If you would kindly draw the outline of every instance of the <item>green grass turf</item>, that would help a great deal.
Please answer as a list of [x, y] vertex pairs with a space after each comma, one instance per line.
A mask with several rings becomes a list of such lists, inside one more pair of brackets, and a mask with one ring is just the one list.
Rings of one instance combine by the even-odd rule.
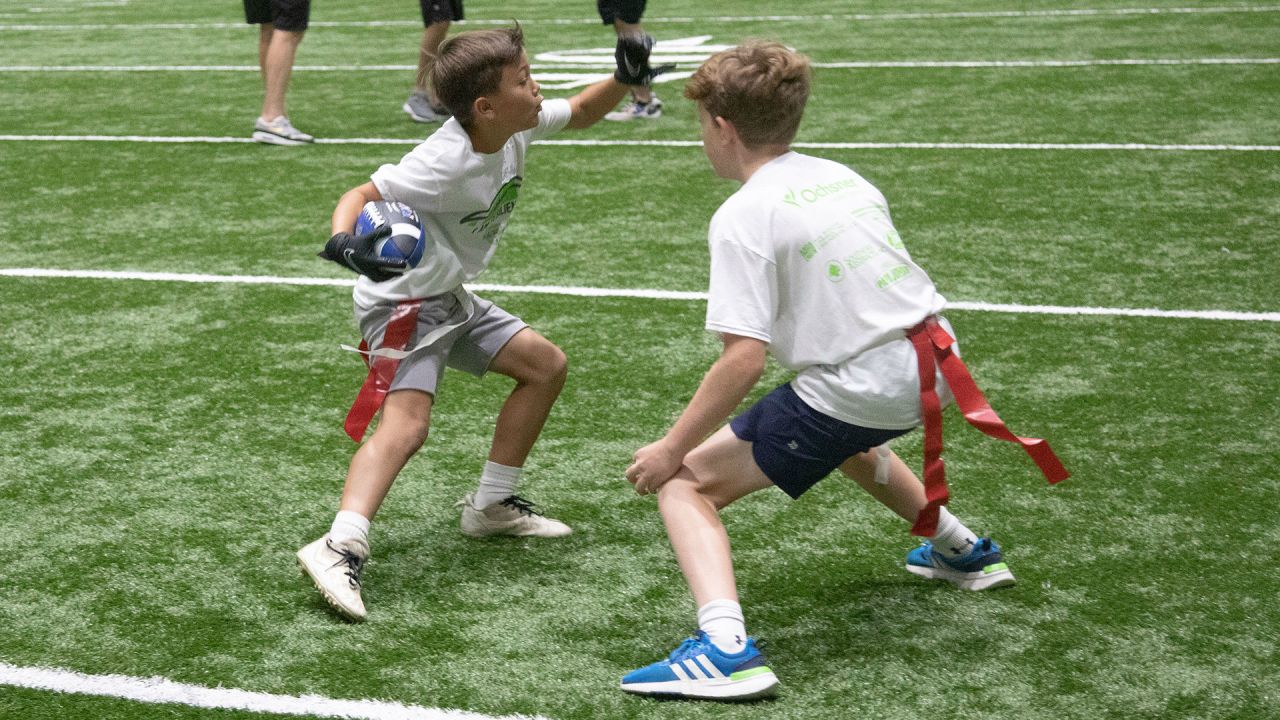
[[[1280, 259], [1273, 251], [1280, 207], [1271, 202], [1280, 177], [1273, 153], [877, 151], [819, 151], [859, 170], [883, 190], [909, 248], [952, 300], [1260, 311], [1274, 308]], [[11, 266], [348, 277], [313, 254], [329, 233], [328, 217], [337, 196], [401, 154], [398, 147], [315, 147], [303, 153], [256, 146], [39, 143], [34, 154], [11, 156], [0, 179], [0, 233], [21, 237], [27, 207], [58, 208], [60, 232], [75, 242], [10, 244], [5, 259]], [[734, 186], [714, 177], [699, 148], [589, 148], [539, 147], [532, 150], [520, 205], [485, 282], [705, 290], [706, 284], [705, 231], [710, 216]], [[635, 168], [663, 169], [657, 179]]]
[[[1261, 718], [1280, 714], [1276, 561], [1278, 337], [1273, 324], [950, 312], [977, 378], [1015, 432], [1049, 437], [1076, 477], [1049, 489], [1023, 454], [947, 417], [954, 511], [1007, 546], [1018, 587], [974, 596], [911, 578], [899, 567], [911, 542], [902, 523], [835, 478], [794, 504], [770, 491], [726, 511], [747, 615], [785, 685], [779, 700], [739, 708], [642, 700], [615, 691], [618, 676], [667, 652], [693, 627], [693, 611], [650, 498], [634, 497], [620, 476], [633, 450], [661, 434], [687, 400], [718, 348], [701, 330], [701, 303], [494, 294], [569, 353], [571, 379], [529, 464], [528, 493], [578, 530], [564, 542], [473, 541], [460, 536], [452, 503], [474, 484], [507, 382], [448, 375], [428, 446], [406, 469], [374, 526], [375, 558], [366, 576], [371, 622], [353, 627], [337, 621], [292, 566], [292, 553], [328, 525], [352, 449], [340, 422], [362, 376], [360, 363], [336, 345], [354, 338], [346, 289], [0, 278], [0, 545], [11, 549], [0, 569], [0, 661], [288, 694], [306, 693], [558, 718], [1077, 718]], [[819, 151], [856, 168], [884, 190], [908, 247], [952, 300], [1275, 311], [1278, 166], [1273, 153]], [[0, 244], [5, 266], [350, 277], [314, 258], [337, 195], [410, 146], [320, 146], [296, 150], [243, 145], [0, 142]], [[1272, 66], [997, 70], [818, 70], [802, 141], [1275, 143], [1279, 111]], [[538, 148], [532, 152], [522, 200], [485, 282], [704, 290], [706, 220], [734, 185], [713, 178], [698, 148]], [[1272, 57], [1280, 12], [1226, 14], [821, 22], [656, 23], [659, 36], [778, 37], [821, 60]], [[243, 135], [261, 97], [254, 73], [4, 73], [0, 81], [0, 134]], [[252, 28], [169, 31], [0, 31], [0, 65], [253, 63]], [[295, 121], [322, 136], [411, 138], [428, 132], [397, 111], [408, 80], [399, 73], [296, 73], [289, 97]], [[235, 4], [145, 1], [99, 8], [53, 0], [19, 20], [25, 3], [0, 2], [0, 23], [239, 21]], [[246, 715], [0, 688], [0, 717], [238, 718]], [[419, 31], [316, 27], [304, 41], [298, 63], [409, 63]], [[603, 46], [610, 32], [594, 24], [550, 25], [535, 20], [590, 16], [590, 3], [529, 2], [467, 8], [474, 19], [528, 18], [532, 50]], [[693, 111], [670, 85], [667, 121], [595, 128], [561, 137], [694, 140]], [[1008, 10], [1008, 3], [928, 1], [909, 6], [849, 2], [841, 12]], [[650, 16], [760, 15], [758, 2], [669, 3]], [[373, 20], [366, 3], [318, 3], [313, 20]], [[811, 16], [836, 9], [810, 0], [772, 11]], [[895, 445], [912, 466], [919, 464], [918, 432]], [[414, 20], [413, 3], [399, 3], [376, 19]], [[1132, 2], [1083, 0], [1054, 7], [1124, 8]], [[787, 377], [775, 367], [752, 397]]]
[[[1280, 102], [1273, 91], [1276, 67], [1264, 65], [1231, 68], [1195, 66], [1122, 68], [908, 69], [817, 69], [814, 96], [800, 142], [893, 142], [1235, 144], [1271, 144], [1280, 128]], [[0, 97], [19, 110], [0, 120], [0, 133], [26, 135], [142, 135], [241, 137], [252, 123], [261, 92], [258, 78], [250, 72], [168, 72], [122, 73], [84, 71], [52, 74], [7, 73]], [[414, 140], [429, 131], [396, 111], [408, 85], [405, 78], [392, 72], [345, 72], [352, 89], [334, 82], [343, 72], [299, 73], [290, 100], [295, 123], [322, 138], [376, 137]], [[657, 87], [675, 122], [600, 126], [569, 136], [602, 139], [697, 139], [696, 114], [676, 83]], [[57, 99], [71, 95], [95, 109], [94, 119], [56, 111]], [[1176, 116], [1148, 112], [1149, 107], [1172, 100], [1180, 107]], [[219, 97], [218, 107], [203, 109], [209, 94]], [[567, 91], [547, 90], [548, 97], [565, 96]], [[1133, 118], [1117, 126], [1116, 116]]]
[[[374, 529], [376, 555], [365, 582], [371, 622], [351, 627], [335, 620], [293, 568], [291, 553], [327, 524], [351, 447], [340, 431], [341, 414], [361, 375], [358, 363], [335, 348], [349, 336], [342, 290], [24, 280], [3, 286], [17, 341], [4, 343], [3, 432], [15, 452], [0, 462], [0, 515], [24, 518], [0, 538], [9, 547], [35, 548], [8, 559], [11, 588], [0, 603], [5, 661], [174, 679], [270, 692], [389, 698], [415, 704], [572, 717], [701, 717], [699, 706], [638, 701], [611, 690], [618, 675], [667, 651], [690, 626], [692, 608], [670, 558], [651, 499], [632, 496], [620, 477], [630, 450], [658, 435], [688, 396], [715, 348], [698, 329], [698, 303], [499, 296], [573, 357], [571, 380], [530, 466], [529, 492], [578, 529], [565, 542], [472, 541], [458, 534], [452, 502], [473, 483], [506, 382], [450, 375], [442, 388], [433, 437], [401, 477]], [[726, 511], [749, 620], [766, 642], [787, 690], [768, 710], [775, 717], [839, 717], [852, 700], [884, 717], [908, 716], [924, 705], [943, 715], [1092, 717], [1131, 711], [1154, 718], [1183, 707], [1207, 717], [1264, 709], [1274, 697], [1239, 685], [1236, 678], [1274, 655], [1276, 580], [1253, 546], [1276, 541], [1274, 523], [1256, 508], [1277, 496], [1273, 459], [1275, 376], [1240, 369], [1242, 352], [1275, 357], [1277, 341], [1270, 329], [1233, 323], [1045, 318], [953, 312], [974, 370], [1014, 430], [1049, 436], [1076, 477], [1050, 490], [1015, 448], [996, 444], [950, 418], [948, 456], [958, 514], [1004, 541], [1022, 584], [1010, 591], [975, 596], [918, 581], [900, 570], [906, 528], [846, 483], [833, 479], [796, 504], [771, 491]], [[984, 680], [937, 688], [930, 675], [982, 667]], [[914, 463], [918, 435], [897, 446]], [[57, 382], [49, 367], [68, 369], [73, 382]]]

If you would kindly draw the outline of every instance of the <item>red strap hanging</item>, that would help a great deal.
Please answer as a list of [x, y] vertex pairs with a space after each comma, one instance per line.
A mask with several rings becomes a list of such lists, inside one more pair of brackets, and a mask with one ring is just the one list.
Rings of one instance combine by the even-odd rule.
[[920, 380], [921, 407], [924, 425], [924, 478], [927, 504], [920, 512], [911, 530], [912, 534], [929, 537], [935, 534], [939, 515], [939, 507], [946, 504], [949, 498], [941, 452], [943, 448], [941, 407], [935, 385], [935, 367], [939, 367], [966, 421], [991, 437], [1020, 444], [1052, 485], [1070, 476], [1046, 441], [1038, 438], [1025, 438], [1013, 435], [991, 407], [973, 380], [967, 368], [952, 348], [954, 340], [938, 322], [936, 316], [930, 316], [906, 332], [916, 351]]
[[[385, 398], [400, 363], [400, 359], [363, 355], [369, 367], [369, 372], [348, 414], [344, 426], [347, 434], [356, 442], [360, 442], [373, 418]], [[422, 300], [409, 300], [399, 303], [390, 316], [381, 347], [402, 350], [407, 346], [416, 328], [418, 311]], [[370, 349], [363, 339], [359, 347], [363, 351]]]

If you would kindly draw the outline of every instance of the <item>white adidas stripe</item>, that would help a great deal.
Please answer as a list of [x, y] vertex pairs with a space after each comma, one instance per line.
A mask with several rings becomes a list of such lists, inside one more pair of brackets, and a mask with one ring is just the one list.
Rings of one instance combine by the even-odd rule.
[[696, 680], [705, 680], [709, 677], [700, 665], [692, 659], [684, 659], [683, 665], [695, 681]]
[[722, 679], [726, 677], [705, 654], [700, 654], [694, 659], [701, 664], [703, 669], [710, 677], [715, 678]]

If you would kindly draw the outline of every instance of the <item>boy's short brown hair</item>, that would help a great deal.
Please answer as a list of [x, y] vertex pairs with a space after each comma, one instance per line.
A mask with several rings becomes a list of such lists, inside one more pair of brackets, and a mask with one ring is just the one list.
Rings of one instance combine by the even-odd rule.
[[470, 127], [472, 122], [472, 106], [476, 99], [494, 92], [500, 85], [503, 68], [518, 60], [524, 47], [523, 31], [517, 22], [515, 27], [464, 32], [448, 38], [440, 47], [430, 71], [431, 84], [439, 100], [464, 127]]
[[734, 48], [717, 53], [704, 62], [687, 82], [684, 96], [701, 104], [712, 117], [723, 117], [734, 125], [743, 143], [749, 146], [789, 144], [796, 135], [810, 90], [810, 68], [808, 59], [776, 42], [753, 40]]

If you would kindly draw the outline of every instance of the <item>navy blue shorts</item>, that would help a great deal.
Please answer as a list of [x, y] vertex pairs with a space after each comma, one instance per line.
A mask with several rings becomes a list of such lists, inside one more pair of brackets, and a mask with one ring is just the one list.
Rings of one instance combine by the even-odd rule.
[[738, 438], [752, 443], [753, 459], [768, 478], [792, 498], [797, 498], [851, 457], [909, 432], [912, 428], [897, 430], [867, 428], [846, 423], [810, 408], [787, 383], [778, 387], [755, 404], [745, 413], [733, 419], [729, 425]]

